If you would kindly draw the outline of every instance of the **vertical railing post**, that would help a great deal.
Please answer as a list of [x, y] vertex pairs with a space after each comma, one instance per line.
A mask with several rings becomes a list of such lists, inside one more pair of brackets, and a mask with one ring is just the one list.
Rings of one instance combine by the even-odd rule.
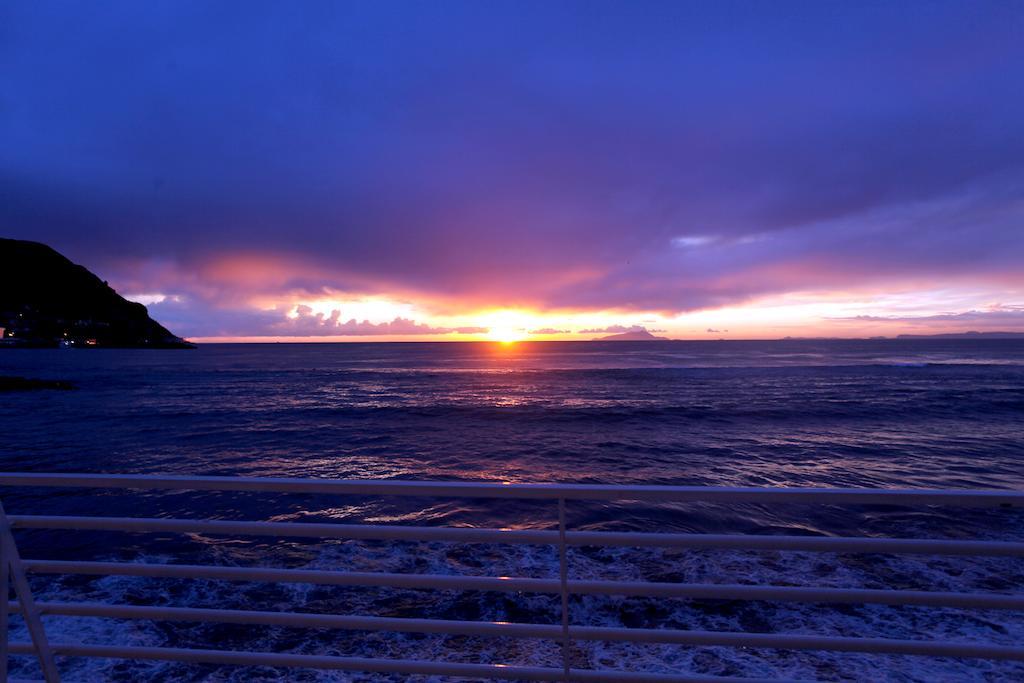
[[45, 683], [59, 683], [59, 677], [44, 629], [28, 583], [5, 511], [0, 502], [0, 542], [3, 546], [5, 562], [9, 568], [9, 575], [14, 587], [25, 622], [37, 654]]
[[[6, 537], [4, 530], [0, 530], [0, 682], [6, 682], [8, 677], [9, 619], [9, 601], [10, 597], [9, 576], [9, 554], [7, 550]], [[0, 524], [7, 525], [6, 518], [0, 518]]]
[[570, 681], [570, 650], [571, 644], [569, 636], [568, 575], [566, 535], [566, 514], [565, 509], [566, 505], [565, 498], [558, 498], [559, 531], [559, 548], [560, 582], [562, 629], [562, 646], [563, 676], [565, 681]]

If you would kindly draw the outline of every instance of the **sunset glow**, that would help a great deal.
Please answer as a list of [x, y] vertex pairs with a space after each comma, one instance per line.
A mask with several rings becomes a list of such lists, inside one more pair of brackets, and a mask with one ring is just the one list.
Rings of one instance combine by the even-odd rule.
[[[1024, 182], [1024, 99], [1015, 67], [1024, 61], [1016, 3], [963, 3], [906, 11], [897, 3], [808, 3], [790, 11], [756, 4], [738, 13], [716, 3], [619, 4], [598, 12], [571, 4], [532, 15], [509, 4], [456, 3], [447, 14], [425, 5], [371, 4], [354, 15], [325, 10], [322, 22], [294, 18], [284, 4], [252, 13], [215, 12], [198, 5], [158, 14], [167, 25], [148, 40], [126, 40], [119, 21], [153, 25], [141, 4], [130, 19], [110, 11], [65, 8], [43, 33], [26, 28], [9, 37], [5, 58], [8, 133], [0, 157], [6, 180], [0, 219], [10, 237], [41, 240], [94, 271], [177, 333], [200, 341], [585, 340], [638, 329], [675, 339], [729, 339], [1024, 330], [1024, 232], [1020, 188]], [[306, 40], [288, 50], [273, 40], [276, 25], [289, 23]], [[156, 103], [173, 103], [173, 122], [148, 128]], [[183, 38], [195, 26], [209, 26], [216, 42]]]
[[521, 341], [527, 337], [525, 331], [512, 328], [493, 328], [487, 333], [489, 339], [503, 343], [511, 343]]
[[510, 343], [524, 340], [528, 337], [527, 328], [529, 318], [525, 313], [514, 311], [498, 311], [493, 313], [483, 315], [478, 318], [479, 325], [487, 329], [486, 335], [489, 340], [505, 343]]

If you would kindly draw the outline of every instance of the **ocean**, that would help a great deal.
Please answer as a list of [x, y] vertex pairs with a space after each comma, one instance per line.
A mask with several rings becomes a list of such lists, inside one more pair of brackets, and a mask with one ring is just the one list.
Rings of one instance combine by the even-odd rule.
[[[204, 345], [193, 351], [117, 350], [1, 350], [0, 374], [73, 381], [77, 390], [5, 393], [0, 402], [0, 471], [148, 473], [345, 478], [461, 479], [485, 481], [702, 485], [1024, 489], [1024, 341], [989, 339], [657, 342], [395, 343]], [[23, 557], [161, 562], [551, 578], [558, 577], [558, 555], [553, 547], [253, 539], [197, 535], [22, 531], [16, 533]], [[1010, 592], [1024, 587], [1024, 559], [580, 547], [569, 552], [570, 578]], [[1, 487], [0, 497], [9, 514], [86, 514], [550, 528], [558, 519], [551, 503], [178, 492], [44, 491]], [[197, 580], [36, 576], [31, 580], [38, 599], [552, 623], [561, 623], [558, 596], [253, 584]], [[570, 601], [575, 624], [959, 640], [1009, 645], [1024, 642], [1024, 613], [916, 607], [651, 599], [587, 596]], [[935, 508], [569, 503], [568, 524], [573, 529], [1024, 540], [1024, 512]], [[542, 641], [53, 617], [45, 617], [52, 640], [561, 666], [559, 645]], [[1022, 663], [935, 658], [612, 643], [575, 643], [572, 662], [579, 667], [848, 681], [1024, 681]], [[271, 681], [283, 675], [272, 669], [68, 659], [61, 664], [67, 681]], [[409, 677], [294, 670], [285, 675], [295, 681], [400, 681]], [[39, 677], [33, 660], [19, 656], [11, 675]], [[21, 620], [12, 618], [12, 638], [27, 639]]]

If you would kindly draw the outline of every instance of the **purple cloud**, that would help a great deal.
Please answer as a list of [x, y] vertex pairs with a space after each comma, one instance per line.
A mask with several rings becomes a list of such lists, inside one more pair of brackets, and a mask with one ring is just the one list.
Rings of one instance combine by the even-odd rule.
[[408, 318], [397, 317], [390, 321], [375, 323], [365, 320], [359, 321], [355, 319], [341, 320], [341, 310], [334, 310], [328, 315], [313, 311], [309, 306], [299, 305], [293, 316], [287, 316], [267, 327], [266, 334], [285, 336], [355, 336], [402, 335], [471, 334], [488, 332], [488, 327], [439, 327], [417, 322]]
[[829, 319], [834, 321], [853, 322], [901, 323], [928, 327], [945, 326], [949, 323], [967, 325], [990, 329], [997, 328], [1002, 326], [1017, 329], [1024, 327], [1024, 306], [1012, 305], [997, 305], [988, 309], [927, 315], [893, 315], [889, 316], [863, 315]]
[[[317, 295], [325, 290], [398, 295], [449, 312], [475, 307], [680, 312], [738, 304], [773, 293], [886, 289], [908, 282], [929, 288], [966, 283], [1005, 301], [1024, 287], [1021, 189], [1024, 184], [1024, 95], [1012, 66], [1024, 62], [1015, 4], [802, 6], [796, 16], [753, 3], [740, 12], [714, 3], [617, 4], [595, 13], [587, 3], [540, 6], [458, 4], [442, 12], [425, 4], [372, 5], [351, 16], [335, 4], [257, 5], [242, 12], [213, 3], [110, 3], [48, 10], [35, 3], [10, 3], [0, 10], [0, 68], [5, 76], [0, 101], [0, 223], [7, 236], [44, 240], [125, 291], [180, 294], [197, 329], [264, 328], [259, 312], [238, 313], [252, 295]], [[313, 330], [351, 322], [301, 321]], [[242, 268], [223, 267], [241, 254], [252, 256]]]
[[489, 328], [474, 326], [444, 327], [432, 325], [401, 317], [388, 321], [375, 323], [367, 320], [342, 319], [340, 310], [334, 310], [329, 314], [314, 311], [308, 306], [298, 305], [293, 313], [280, 309], [261, 311], [230, 309], [210, 309], [196, 302], [167, 300], [147, 306], [153, 316], [169, 325], [186, 337], [238, 336], [243, 337], [277, 336], [290, 337], [353, 336], [463, 335], [488, 333]]
[[665, 330], [648, 328], [641, 325], [625, 326], [616, 324], [602, 328], [583, 329], [578, 332], [581, 334], [611, 334], [633, 332], [643, 332], [658, 333], [665, 332]]

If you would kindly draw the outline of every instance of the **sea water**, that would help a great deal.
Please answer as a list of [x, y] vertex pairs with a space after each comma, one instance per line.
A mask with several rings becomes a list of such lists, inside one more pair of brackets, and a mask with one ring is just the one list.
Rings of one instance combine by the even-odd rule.
[[[0, 400], [0, 471], [83, 472], [636, 484], [1024, 489], [1024, 341], [919, 339], [666, 342], [601, 342], [204, 345], [193, 351], [113, 350], [1, 350], [0, 374], [71, 380], [77, 390], [5, 393]], [[557, 551], [545, 546], [286, 540], [197, 535], [22, 531], [16, 535], [24, 557], [550, 578], [558, 577]], [[1018, 559], [669, 549], [575, 548], [569, 551], [570, 578], [965, 591], [1019, 592], [1024, 583], [1024, 562]], [[74, 514], [553, 529], [558, 514], [553, 501], [532, 502], [225, 493], [4, 489], [0, 493], [9, 514]], [[37, 599], [560, 624], [559, 597], [511, 593], [446, 592], [115, 577], [37, 576], [31, 580]], [[1024, 641], [1024, 614], [914, 607], [576, 596], [569, 604], [573, 624], [899, 638], [924, 638], [1017, 645]], [[568, 523], [572, 529], [1024, 540], [1024, 516], [1020, 511], [878, 506], [788, 506], [569, 502]], [[538, 640], [317, 630], [46, 616], [51, 640], [561, 666], [560, 645]], [[1021, 663], [860, 654], [578, 642], [571, 648], [574, 667], [853, 681], [1024, 681]], [[407, 680], [407, 676], [63, 659], [64, 680], [242, 681], [247, 680], [350, 681]], [[18, 656], [11, 675], [39, 677], [33, 660]], [[12, 618], [12, 638], [27, 638], [21, 619]]]

